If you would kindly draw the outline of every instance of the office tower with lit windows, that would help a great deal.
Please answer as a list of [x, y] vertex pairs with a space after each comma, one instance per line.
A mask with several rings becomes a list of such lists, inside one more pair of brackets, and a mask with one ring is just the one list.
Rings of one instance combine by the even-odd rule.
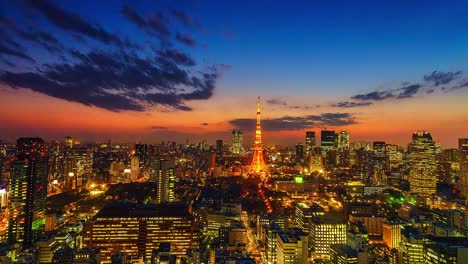
[[23, 243], [25, 226], [26, 212], [23, 208], [26, 208], [27, 196], [27, 192], [23, 192], [28, 188], [28, 179], [27, 175], [28, 169], [28, 161], [20, 160], [16, 160], [11, 165], [11, 175], [9, 183], [9, 201], [8, 208], [9, 206], [8, 223], [8, 240], [9, 244], [19, 243]]
[[273, 222], [268, 227], [265, 231], [265, 239], [266, 243], [265, 250], [265, 255], [266, 263], [270, 264], [277, 263], [277, 234], [282, 232], [283, 230], [279, 225]]
[[424, 257], [424, 263], [428, 264], [451, 263], [466, 263], [467, 259], [468, 249], [468, 239], [465, 237], [437, 237], [430, 235], [426, 235], [424, 241], [423, 249]]
[[65, 151], [64, 164], [64, 173], [65, 177], [66, 189], [74, 189], [85, 184], [91, 175], [93, 166], [93, 149], [86, 147], [76, 146], [72, 148]]
[[295, 159], [296, 163], [302, 163], [304, 160], [304, 146], [301, 144], [297, 144], [295, 147]]
[[383, 223], [383, 240], [389, 249], [396, 248], [398, 249], [401, 239], [401, 229], [402, 225], [400, 221], [388, 221]]
[[220, 140], [216, 140], [216, 155], [218, 156], [222, 156], [223, 154], [223, 140], [219, 139]]
[[468, 138], [460, 138], [458, 141], [459, 158], [460, 174], [460, 180], [459, 184], [460, 190], [460, 195], [466, 199], [468, 202]]
[[331, 130], [322, 130], [321, 133], [321, 148], [326, 152], [331, 149], [334, 149], [336, 144], [336, 136], [335, 131]]
[[315, 132], [313, 131], [307, 131], [306, 133], [305, 150], [306, 157], [308, 157], [312, 152], [315, 148], [316, 147], [316, 143]]
[[401, 229], [401, 241], [399, 245], [399, 255], [400, 263], [408, 264], [419, 263], [424, 263], [424, 254], [423, 249], [424, 239], [422, 233], [417, 229], [410, 226], [406, 226]]
[[[47, 175], [48, 171], [47, 164], [48, 160], [47, 153], [47, 149], [44, 141], [40, 138], [20, 138], [17, 140], [16, 151], [19, 163], [15, 163], [14, 176], [11, 177], [17, 179], [10, 193], [10, 197], [15, 196], [15, 207], [17, 211], [19, 206], [22, 202], [20, 200], [25, 198], [24, 205], [19, 214], [19, 219], [10, 218], [13, 222], [17, 220], [21, 222], [19, 226], [12, 223], [14, 228], [18, 227], [24, 230], [17, 232], [9, 232], [9, 241], [12, 243], [17, 243], [21, 241], [25, 248], [29, 246], [41, 236], [45, 223], [45, 206], [47, 191]], [[26, 181], [26, 188], [24, 188], [24, 181]], [[25, 194], [20, 194], [17, 192], [25, 192]]]
[[174, 161], [171, 157], [161, 156], [154, 156], [150, 158], [150, 163], [149, 167], [150, 173], [150, 180], [156, 182], [157, 186], [157, 190], [156, 203], [175, 202], [175, 195], [174, 191], [175, 185], [175, 166]]
[[436, 146], [430, 133], [421, 131], [413, 133], [412, 140], [408, 147], [410, 171], [409, 179], [411, 192], [416, 194], [424, 198], [428, 198], [436, 193], [437, 173]]
[[346, 244], [347, 228], [345, 221], [339, 218], [330, 216], [321, 216], [312, 218], [310, 222], [309, 243], [309, 248], [312, 252], [312, 256], [316, 259], [330, 260], [330, 246], [336, 244]]
[[291, 263], [304, 264], [308, 263], [308, 235], [299, 228], [293, 228], [286, 232], [280, 232], [276, 234], [277, 240], [277, 244], [276, 248], [277, 252], [277, 264], [284, 264]]
[[139, 158], [140, 170], [147, 164], [148, 160], [148, 145], [146, 144], [135, 144], [135, 156], [137, 156]]
[[343, 130], [345, 131], [341, 131], [337, 134], [337, 138], [336, 147], [339, 149], [346, 149], [350, 147], [350, 135], [349, 130]]
[[96, 248], [100, 250], [102, 264], [111, 263], [111, 254], [119, 252], [125, 254], [131, 261], [143, 257], [145, 263], [150, 260], [154, 250], [159, 248], [162, 243], [171, 243], [171, 253], [177, 256], [185, 256], [188, 249], [198, 249], [198, 239], [199, 235], [197, 225], [193, 217], [189, 212], [188, 206], [183, 204], [161, 204], [157, 205], [145, 204], [139, 204], [116, 202], [110, 202], [103, 207], [94, 217], [91, 221], [87, 222], [83, 232], [83, 242], [85, 248]]
[[382, 141], [374, 141], [372, 147], [373, 145], [372, 160], [373, 179], [373, 184], [378, 185], [385, 185], [386, 183], [386, 161], [387, 163], [386, 154], [386, 143]]
[[350, 167], [350, 134], [348, 130], [344, 130], [346, 131], [341, 131], [337, 134], [337, 138], [336, 147], [337, 145], [336, 162], [337, 166], [341, 168], [346, 168]]
[[66, 149], [67, 148], [72, 148], [74, 145], [74, 141], [72, 137], [71, 136], [67, 136], [64, 141]]
[[312, 206], [306, 205], [308, 204], [301, 202], [299, 202], [295, 204], [295, 215], [294, 213], [295, 226], [307, 233], [309, 233], [310, 227], [310, 220], [314, 217], [320, 216], [324, 215], [324, 209], [318, 205], [314, 203]]
[[233, 130], [232, 133], [232, 153], [237, 154], [242, 154], [243, 152], [243, 131], [241, 130]]

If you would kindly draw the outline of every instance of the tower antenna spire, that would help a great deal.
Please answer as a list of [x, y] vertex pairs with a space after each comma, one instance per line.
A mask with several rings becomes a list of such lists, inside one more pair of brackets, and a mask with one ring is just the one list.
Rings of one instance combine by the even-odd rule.
[[263, 170], [265, 164], [263, 154], [263, 147], [261, 134], [261, 122], [260, 101], [260, 96], [258, 96], [257, 108], [256, 129], [255, 135], [254, 150], [253, 157], [251, 165], [251, 170], [257, 173]]

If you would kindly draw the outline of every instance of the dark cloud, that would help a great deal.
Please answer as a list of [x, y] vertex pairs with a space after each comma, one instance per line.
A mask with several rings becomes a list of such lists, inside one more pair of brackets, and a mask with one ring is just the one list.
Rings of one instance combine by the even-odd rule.
[[174, 54], [165, 52], [161, 53], [154, 59], [144, 59], [134, 54], [121, 51], [117, 53], [111, 53], [94, 51], [86, 54], [72, 49], [71, 54], [76, 61], [75, 65], [70, 63], [44, 65], [36, 72], [16, 73], [7, 71], [0, 75], [0, 81], [16, 88], [27, 88], [51, 96], [74, 102], [90, 105], [114, 111], [128, 110], [141, 111], [154, 106], [164, 106], [186, 111], [192, 110], [183, 103], [190, 100], [208, 99], [212, 96], [216, 80], [221, 70], [217, 67], [212, 67], [205, 72], [195, 75], [189, 71], [182, 68], [192, 64], [178, 57], [174, 58]]
[[204, 126], [208, 126], [210, 124], [206, 123], [202, 123], [199, 125]]
[[346, 101], [342, 101], [344, 102], [339, 102], [335, 104], [332, 104], [333, 107], [348, 108], [358, 107], [369, 106], [373, 104], [372, 102], [358, 102]]
[[287, 105], [287, 101], [286, 100], [278, 99], [270, 99], [266, 101], [268, 104], [277, 105], [283, 105], [283, 106]]
[[[287, 130], [287, 131], [308, 129], [312, 127], [322, 127], [327, 126], [336, 127], [356, 124], [357, 122], [353, 114], [349, 113], [323, 113], [319, 115], [295, 116], [297, 117], [289, 116], [283, 116], [285, 117], [266, 119], [262, 120], [262, 129], [268, 131], [276, 131]], [[255, 129], [256, 120], [252, 118], [240, 118], [238, 119], [234, 119], [229, 121], [230, 124], [237, 128], [249, 131]]]
[[172, 10], [172, 14], [178, 21], [186, 26], [191, 26], [192, 24], [193, 19], [187, 14], [186, 13], [179, 10]]
[[412, 97], [419, 92], [422, 86], [423, 85], [418, 84], [414, 84], [412, 85], [406, 86], [399, 89], [400, 92], [399, 93], [396, 98], [399, 99], [408, 98]]
[[460, 77], [462, 73], [462, 71], [450, 72], [445, 72], [433, 71], [433, 72], [429, 74], [424, 76], [424, 81], [436, 86], [449, 84], [451, 82], [456, 79]]
[[179, 50], [175, 49], [165, 49], [167, 50], [157, 52], [159, 53], [159, 59], [164, 60], [168, 59], [177, 64], [183, 65], [186, 66], [195, 66], [195, 61], [190, 57], [186, 54]]
[[28, 30], [23, 30], [16, 28], [15, 30], [16, 34], [25, 40], [35, 43], [39, 45], [44, 48], [50, 52], [57, 52], [62, 51], [63, 47], [58, 40], [58, 39], [49, 33], [43, 31], [37, 30], [29, 26]]
[[59, 6], [52, 2], [47, 0], [29, 0], [28, 3], [30, 7], [38, 11], [52, 23], [56, 26], [62, 29], [82, 34], [90, 38], [92, 38], [108, 44], [121, 44], [120, 39], [115, 35], [108, 32], [102, 28], [96, 25], [92, 25], [86, 21], [79, 15], [76, 13], [68, 11]]
[[147, 26], [147, 24], [144, 18], [137, 13], [133, 8], [128, 5], [124, 5], [119, 12], [129, 20], [137, 25], [138, 27], [143, 28], [146, 26]]
[[365, 94], [360, 94], [352, 96], [351, 99], [363, 101], [379, 101], [384, 100], [389, 98], [393, 98], [395, 96], [388, 91], [375, 91]]
[[176, 39], [180, 42], [188, 46], [193, 47], [196, 45], [196, 41], [195, 40], [192, 36], [187, 34], [183, 34], [178, 32], [176, 35]]
[[158, 130], [167, 130], [170, 128], [163, 126], [152, 126], [151, 129]]
[[31, 62], [35, 62], [35, 60], [27, 54], [25, 53], [17, 46], [15, 48], [11, 48], [7, 46], [3, 45], [3, 43], [0, 43], [0, 54], [11, 56], [23, 59]]

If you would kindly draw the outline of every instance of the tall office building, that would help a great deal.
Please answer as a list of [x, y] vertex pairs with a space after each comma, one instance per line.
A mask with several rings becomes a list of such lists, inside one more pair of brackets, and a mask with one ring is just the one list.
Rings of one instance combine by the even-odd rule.
[[72, 148], [74, 146], [74, 142], [72, 137], [71, 136], [67, 136], [66, 138], [65, 136], [65, 147], [68, 148]]
[[308, 263], [308, 238], [307, 234], [298, 228], [293, 228], [288, 232], [281, 232], [277, 233], [277, 244], [276, 248], [277, 252], [277, 259], [276, 263], [280, 264], [295, 263], [300, 264], [304, 264]]
[[221, 156], [223, 153], [223, 140], [219, 139], [220, 140], [216, 140], [216, 155]]
[[347, 238], [346, 239], [347, 234], [346, 225], [345, 221], [339, 218], [330, 216], [322, 216], [313, 218], [310, 223], [309, 242], [309, 248], [312, 252], [313, 257], [316, 259], [330, 260], [330, 246], [336, 244], [346, 244]]
[[295, 159], [297, 163], [302, 163], [304, 160], [304, 146], [301, 144], [297, 144], [295, 148], [296, 155]]
[[408, 264], [419, 263], [425, 263], [424, 259], [423, 246], [423, 236], [421, 232], [417, 229], [410, 226], [406, 226], [401, 229], [401, 241], [399, 245], [399, 255], [400, 263]]
[[398, 248], [401, 240], [401, 230], [402, 224], [398, 221], [389, 221], [384, 223], [383, 224], [383, 240], [387, 247], [391, 249], [394, 248]]
[[337, 144], [336, 144], [338, 149], [346, 149], [350, 147], [350, 135], [349, 130], [343, 130], [345, 131], [340, 131], [337, 136]]
[[174, 202], [175, 200], [174, 187], [175, 189], [175, 180], [174, 161], [171, 157], [157, 156], [152, 156], [150, 163], [150, 173], [151, 181], [157, 182], [157, 192], [156, 201], [157, 203]]
[[427, 198], [436, 193], [437, 172], [436, 171], [437, 167], [436, 152], [436, 146], [430, 133], [421, 131], [413, 133], [412, 140], [408, 147], [410, 171], [409, 179], [411, 192], [416, 194], [422, 197]]
[[321, 133], [321, 145], [322, 151], [324, 154], [325, 157], [327, 155], [325, 154], [329, 152], [328, 151], [335, 148], [336, 138], [336, 136], [335, 131], [329, 130], [322, 130]]
[[378, 185], [382, 185], [386, 184], [387, 180], [386, 179], [386, 165], [387, 161], [386, 154], [386, 143], [383, 141], [374, 141], [373, 144], [373, 155], [372, 164], [373, 178], [373, 184]]
[[[10, 197], [16, 197], [13, 210], [18, 210], [17, 205], [24, 203], [24, 206], [17, 215], [19, 218], [10, 218], [13, 222], [13, 228], [20, 228], [15, 231], [10, 229], [9, 241], [12, 243], [17, 243], [21, 241], [24, 247], [28, 247], [41, 236], [45, 223], [45, 206], [47, 191], [47, 175], [48, 171], [47, 166], [48, 159], [46, 146], [44, 141], [40, 138], [20, 138], [17, 140], [16, 151], [19, 162], [15, 164], [14, 173], [11, 177], [16, 179], [13, 187], [10, 192]], [[14, 225], [17, 220], [21, 222], [19, 225]], [[26, 181], [26, 188], [24, 188], [24, 181]], [[25, 194], [19, 194], [19, 192], [25, 192]], [[25, 201], [20, 201], [25, 198]]]
[[28, 186], [28, 179], [27, 175], [28, 165], [28, 161], [19, 160], [15, 161], [11, 164], [11, 175], [9, 183], [9, 201], [8, 208], [9, 206], [8, 223], [8, 240], [9, 244], [22, 243], [24, 238], [24, 233], [26, 214], [25, 210], [22, 209], [26, 207], [27, 196], [27, 192], [23, 192], [23, 190], [26, 190]]
[[140, 170], [145, 166], [148, 161], [148, 145], [146, 144], [135, 144], [135, 156], [137, 156], [139, 158]]
[[243, 131], [241, 130], [233, 130], [232, 133], [232, 153], [237, 154], [242, 154], [243, 152]]
[[111, 257], [113, 253], [118, 252], [125, 254], [131, 262], [142, 257], [146, 263], [150, 261], [154, 250], [159, 248], [162, 243], [171, 243], [171, 253], [177, 256], [185, 256], [188, 249], [198, 249], [198, 229], [194, 218], [190, 215], [189, 210], [187, 205], [180, 204], [140, 205], [128, 203], [115, 202], [110, 202], [103, 207], [95, 216], [91, 221], [87, 222], [83, 232], [83, 242], [85, 248], [96, 248], [100, 250], [102, 264], [111, 263]]
[[464, 197], [468, 202], [468, 138], [460, 138], [458, 143], [460, 168], [460, 181], [459, 188], [460, 186], [461, 196]]
[[316, 142], [315, 133], [314, 131], [307, 131], [306, 134], [305, 148], [305, 152], [306, 156], [309, 156], [312, 152], [316, 146]]

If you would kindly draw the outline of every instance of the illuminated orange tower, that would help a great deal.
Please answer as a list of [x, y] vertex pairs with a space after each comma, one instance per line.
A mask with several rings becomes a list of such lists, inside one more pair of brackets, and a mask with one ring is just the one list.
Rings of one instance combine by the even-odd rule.
[[261, 133], [261, 122], [260, 101], [260, 96], [258, 97], [257, 112], [256, 129], [254, 147], [253, 157], [251, 165], [251, 170], [257, 173], [263, 170], [263, 169], [265, 165], [263, 154], [263, 149]]

